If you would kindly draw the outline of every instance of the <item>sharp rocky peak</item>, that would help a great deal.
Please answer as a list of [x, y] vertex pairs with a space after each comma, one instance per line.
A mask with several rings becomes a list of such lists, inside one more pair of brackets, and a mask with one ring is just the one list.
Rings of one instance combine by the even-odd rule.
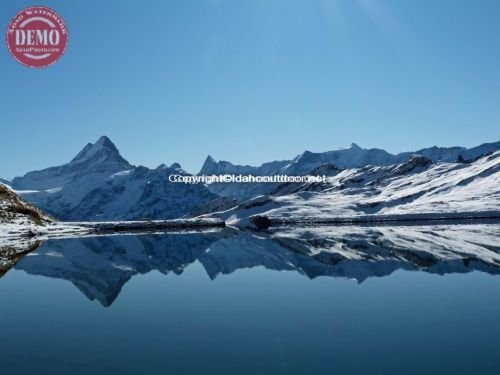
[[349, 149], [362, 150], [362, 149], [359, 145], [355, 143], [351, 143], [349, 147], [348, 147]]
[[203, 164], [201, 169], [199, 173], [201, 174], [214, 172], [213, 171], [213, 168], [217, 166], [218, 164], [217, 162], [212, 156], [208, 155]]
[[205, 164], [215, 164], [218, 162], [210, 155], [208, 155], [204, 163]]
[[71, 163], [79, 163], [94, 159], [97, 157], [103, 157], [103, 160], [112, 160], [130, 166], [128, 162], [121, 156], [119, 151], [113, 142], [106, 136], [102, 136], [94, 143], [89, 143], [72, 159]]

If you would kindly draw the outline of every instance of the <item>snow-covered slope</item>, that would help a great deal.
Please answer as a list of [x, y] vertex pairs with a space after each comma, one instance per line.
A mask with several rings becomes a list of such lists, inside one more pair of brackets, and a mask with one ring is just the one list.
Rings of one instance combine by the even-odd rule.
[[433, 164], [431, 160], [420, 156], [413, 157], [405, 163], [384, 167], [367, 166], [359, 169], [347, 169], [330, 178], [325, 186], [306, 184], [295, 186], [290, 194], [290, 186], [283, 185], [275, 191], [275, 195], [258, 197], [243, 203], [229, 210], [219, 213], [219, 217], [233, 224], [246, 225], [250, 216], [262, 215], [272, 218], [317, 218], [379, 214], [438, 213], [486, 211], [500, 211], [500, 151], [469, 163], [441, 163]]
[[[382, 149], [365, 149], [354, 143], [346, 148], [331, 151], [315, 153], [310, 151], [306, 151], [291, 160], [278, 161], [267, 163], [257, 167], [236, 165], [226, 161], [216, 162], [210, 155], [206, 160], [199, 174], [233, 174], [272, 175], [278, 174], [297, 175], [310, 174], [313, 169], [325, 164], [330, 164], [338, 168], [346, 169], [361, 168], [369, 165], [374, 166], [386, 166], [403, 163], [414, 155], [423, 156], [435, 162], [456, 162], [459, 158], [466, 161], [474, 159], [484, 154], [500, 150], [500, 142], [486, 143], [476, 147], [468, 149], [464, 147], [440, 147], [436, 146], [415, 151], [392, 154]], [[209, 189], [216, 194], [242, 201], [261, 195], [269, 194], [276, 188], [276, 184], [234, 184], [220, 183], [210, 185]]]
[[61, 166], [29, 173], [12, 181], [12, 186], [26, 199], [61, 220], [95, 220], [152, 219], [167, 219], [183, 216], [198, 206], [206, 203], [218, 197], [203, 185], [189, 185], [169, 182], [169, 174], [188, 174], [176, 163], [169, 167], [162, 165], [155, 169], [150, 169], [140, 166], [135, 168], [123, 158], [114, 144], [106, 137], [101, 137], [95, 144], [90, 143], [70, 162]]
[[7, 186], [0, 183], [0, 237], [4, 237], [12, 233], [18, 235], [20, 234], [25, 235], [38, 232], [38, 228], [52, 222], [52, 219], [25, 201]]
[[188, 175], [180, 168], [172, 168], [162, 165], [155, 169], [149, 169], [145, 167], [139, 167], [112, 175], [103, 183], [88, 193], [64, 218], [68, 220], [78, 220], [83, 217], [87, 220], [106, 220], [165, 219], [178, 218], [190, 212], [199, 206], [218, 198], [203, 185], [199, 184], [182, 184], [169, 182], [169, 175]]

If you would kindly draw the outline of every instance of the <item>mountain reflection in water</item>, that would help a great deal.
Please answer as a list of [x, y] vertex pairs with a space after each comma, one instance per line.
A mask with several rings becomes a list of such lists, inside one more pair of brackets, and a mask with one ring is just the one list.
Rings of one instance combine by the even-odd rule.
[[500, 237], [500, 224], [482, 224], [477, 225], [388, 226], [374, 227], [348, 227], [285, 228], [274, 232], [241, 232], [229, 229], [219, 231], [138, 235], [120, 235], [50, 240], [11, 265], [30, 274], [66, 280], [72, 282], [89, 300], [97, 300], [104, 306], [109, 306], [116, 300], [125, 284], [134, 276], [156, 270], [164, 274], [172, 273], [179, 275], [194, 262], [200, 262], [210, 279], [246, 268], [259, 267], [277, 271], [295, 271], [311, 279], [321, 276], [342, 277], [356, 280], [361, 283], [371, 277], [381, 277], [389, 275], [397, 270], [415, 270], [442, 275], [450, 273], [463, 273], [476, 270], [493, 274], [500, 274], [500, 247], [497, 242]]

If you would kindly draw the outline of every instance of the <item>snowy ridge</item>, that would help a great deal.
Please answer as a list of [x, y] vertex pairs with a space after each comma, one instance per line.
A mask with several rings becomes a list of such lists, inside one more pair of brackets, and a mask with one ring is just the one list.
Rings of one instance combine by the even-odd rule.
[[481, 212], [500, 212], [500, 151], [469, 163], [442, 163], [434, 164], [428, 159], [421, 157], [414, 157], [405, 163], [386, 167], [375, 167], [369, 166], [358, 169], [347, 169], [329, 178], [326, 185], [305, 184], [293, 186], [292, 194], [289, 186], [285, 185], [275, 191], [275, 195], [254, 198], [226, 211], [221, 212], [216, 215], [234, 225], [252, 225], [250, 219], [254, 216], [265, 216], [273, 220], [312, 218], [325, 221], [334, 218], [373, 215], [434, 214], [434, 215]]
[[200, 175], [207, 174], [243, 174], [264, 175], [272, 173], [283, 169], [290, 164], [290, 161], [274, 161], [265, 163], [257, 167], [245, 165], [235, 165], [227, 161], [221, 161], [217, 162], [210, 154], [206, 159], [199, 173]]
[[435, 146], [418, 150], [393, 154], [381, 149], [365, 149], [354, 143], [345, 148], [324, 152], [316, 152], [306, 151], [290, 160], [277, 161], [265, 163], [260, 166], [235, 165], [227, 161], [216, 161], [212, 156], [208, 156], [199, 174], [239, 173], [246, 174], [264, 175], [274, 173], [281, 173], [293, 175], [295, 173], [304, 173], [322, 164], [329, 163], [333, 164], [339, 168], [360, 168], [368, 165], [377, 166], [386, 166], [403, 162], [413, 155], [419, 155], [430, 159], [434, 162], [456, 162], [460, 156], [465, 160], [471, 160], [486, 154], [495, 152], [500, 150], [500, 141], [492, 143], [487, 143], [468, 149], [464, 147], [439, 147]]
[[[415, 151], [392, 154], [384, 150], [374, 148], [370, 149], [363, 148], [354, 143], [348, 147], [336, 150], [318, 153], [306, 151], [290, 160], [270, 162], [257, 167], [236, 165], [226, 161], [217, 162], [210, 155], [206, 160], [199, 174], [237, 174], [270, 175], [279, 174], [296, 175], [311, 174], [312, 170], [322, 165], [329, 164], [337, 168], [346, 169], [361, 168], [367, 166], [386, 166], [403, 163], [415, 155], [422, 156], [434, 162], [456, 162], [457, 160], [470, 161], [488, 153], [500, 151], [500, 142], [487, 143], [468, 149], [464, 147], [440, 147], [436, 146]], [[244, 184], [225, 184], [221, 183], [208, 186], [211, 191], [219, 195], [236, 199], [241, 202], [259, 195], [270, 194], [277, 186], [273, 184]]]

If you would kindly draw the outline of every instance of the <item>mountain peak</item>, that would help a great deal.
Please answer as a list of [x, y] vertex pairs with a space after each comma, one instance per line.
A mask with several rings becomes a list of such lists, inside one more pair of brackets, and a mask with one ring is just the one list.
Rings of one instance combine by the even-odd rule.
[[71, 163], [79, 163], [86, 162], [92, 160], [95, 162], [111, 161], [115, 161], [126, 166], [130, 166], [128, 162], [120, 155], [119, 151], [113, 142], [106, 136], [102, 136], [94, 143], [89, 143], [72, 159]]
[[352, 142], [348, 148], [353, 149], [361, 150], [362, 148], [360, 146], [353, 142], [353, 144]]
[[99, 145], [103, 147], [116, 148], [116, 147], [114, 144], [107, 136], [103, 135], [95, 142], [95, 145]]
[[199, 174], [209, 174], [214, 172], [215, 171], [214, 169], [218, 164], [214, 158], [212, 156], [208, 155], [204, 162]]
[[204, 163], [205, 164], [215, 164], [217, 163], [215, 159], [210, 155], [208, 155]]
[[306, 150], [301, 154], [300, 153], [300, 158], [310, 157], [311, 156], [315, 154], [312, 151]]

